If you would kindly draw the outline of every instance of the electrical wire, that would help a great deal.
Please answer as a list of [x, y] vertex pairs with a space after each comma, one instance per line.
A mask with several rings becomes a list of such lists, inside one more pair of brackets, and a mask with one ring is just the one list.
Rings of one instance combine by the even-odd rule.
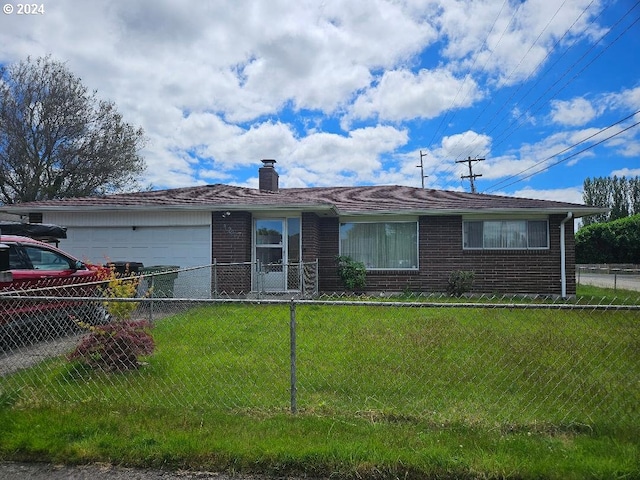
[[[586, 13], [593, 3], [593, 0], [582, 10], [582, 12], [565, 31], [562, 36], [558, 39], [540, 62], [532, 70], [525, 80], [523, 80], [517, 88], [501, 105], [489, 120], [485, 123], [485, 127], [480, 129], [484, 131], [507, 106], [512, 104], [511, 101], [514, 97], [530, 79], [549, 58], [556, 49], [569, 34], [578, 22]], [[520, 98], [519, 101], [527, 97], [535, 87], [539, 85], [543, 78], [547, 78], [548, 74], [570, 50], [576, 46], [580, 39], [578, 36], [573, 43], [566, 48], [559, 55], [551, 65], [538, 75], [538, 79], [533, 84]], [[487, 135], [492, 133], [499, 125], [501, 125], [508, 115], [507, 112], [493, 128], [486, 132]], [[603, 13], [606, 9], [602, 9], [591, 21], [589, 25], [593, 25]], [[472, 126], [475, 125], [475, 121], [483, 115], [491, 104], [489, 102], [477, 118], [473, 121]], [[468, 156], [486, 156], [490, 152], [478, 153], [469, 152]], [[528, 111], [529, 106], [523, 114], [516, 119], [517, 120]]]
[[[493, 144], [494, 148], [500, 145], [513, 134], [525, 123], [526, 119], [520, 120], [527, 114], [536, 114], [549, 102], [553, 99], [570, 84], [574, 81], [589, 67], [608, 50], [626, 33], [637, 23], [640, 21], [640, 17], [636, 18], [631, 24], [593, 58], [580, 70], [563, 85], [549, 98], [537, 108], [531, 112], [531, 108], [540, 103], [544, 96], [554, 87], [559, 84], [562, 79], [568, 75], [570, 71], [580, 63], [590, 52], [594, 50], [599, 43], [603, 41], [606, 36], [613, 31], [626, 16], [627, 14], [640, 5], [640, 0], [635, 5], [624, 14], [613, 27], [604, 34], [575, 62], [544, 92], [524, 111], [513, 121], [507, 126], [501, 135], [496, 137], [499, 141]], [[515, 125], [517, 125], [510, 133], [506, 133]], [[487, 151], [484, 155], [488, 155]]]
[[589, 146], [581, 150], [550, 164], [544, 166], [538, 170], [527, 175], [521, 176], [524, 173], [531, 170], [568, 151], [573, 149], [591, 139], [597, 136], [619, 124], [639, 114], [640, 114], [640, 109], [624, 118], [606, 127], [557, 153], [523, 170], [517, 174], [512, 175], [501, 181], [494, 184], [480, 193], [487, 193], [495, 191], [501, 185], [515, 178], [516, 180], [501, 187], [505, 188], [513, 185], [560, 164], [585, 152], [639, 125], [639, 121]]
[[[493, 148], [502, 143], [523, 125], [524, 121], [521, 121], [522, 117], [527, 114], [536, 113], [541, 109], [543, 105], [549, 103], [556, 96], [575, 80], [613, 45], [633, 27], [640, 19], [640, 17], [636, 19], [629, 25], [612, 41], [564, 84], [549, 98], [541, 105], [535, 111], [531, 112], [531, 108], [541, 102], [542, 98], [557, 85], [565, 77], [581, 63], [593, 49], [618, 27], [618, 26], [627, 16], [630, 12], [640, 5], [640, 0], [622, 15], [612, 27], [595, 42], [594, 42], [589, 50], [585, 53], [564, 72], [555, 82], [510, 124], [497, 138], [503, 137], [499, 142], [493, 144]], [[546, 159], [516, 175], [510, 177], [502, 181], [497, 185], [490, 187], [494, 189], [498, 185], [504, 183], [512, 178], [519, 176], [538, 165], [549, 160], [550, 159]], [[562, 162], [562, 161], [546, 166], [541, 170], [525, 177], [517, 181], [520, 181], [543, 171]], [[568, 30], [564, 33], [563, 39], [577, 22], [581, 16], [583, 16], [588, 7], [586, 7]], [[590, 137], [569, 148], [569, 150], [590, 138]], [[536, 86], [534, 85], [528, 90], [527, 95]], [[568, 49], [563, 52], [562, 57], [566, 54], [569, 49]], [[486, 152], [480, 156], [486, 156], [490, 152]], [[549, 56], [551, 52], [548, 52], [544, 60]], [[507, 102], [506, 101], [500, 109], [504, 108]], [[559, 60], [556, 60], [553, 66], [555, 66]], [[566, 151], [565, 149], [563, 152], [559, 152], [556, 156]], [[496, 129], [494, 127], [489, 133]], [[601, 11], [598, 17], [603, 13]], [[569, 48], [573, 48], [572, 44]], [[592, 146], [598, 145], [600, 142]], [[495, 118], [496, 114], [491, 119]], [[509, 186], [516, 182], [509, 184]], [[561, 41], [559, 40], [556, 45]], [[515, 128], [512, 127], [516, 124]], [[592, 22], [595, 22], [595, 18]], [[549, 158], [555, 158], [553, 156]], [[605, 131], [606, 129], [601, 130]]]

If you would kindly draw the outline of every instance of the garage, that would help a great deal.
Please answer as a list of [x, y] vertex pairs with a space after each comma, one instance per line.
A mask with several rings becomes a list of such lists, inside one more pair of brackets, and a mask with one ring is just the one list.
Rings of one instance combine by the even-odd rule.
[[[78, 258], [94, 263], [103, 264], [109, 262], [140, 262], [146, 267], [161, 265], [173, 265], [181, 268], [207, 266], [211, 264], [211, 214], [207, 212], [155, 212], [139, 213], [129, 212], [117, 214], [103, 212], [99, 215], [82, 213], [75, 214], [47, 212], [45, 222], [61, 225], [67, 227], [67, 238], [60, 241], [60, 247]], [[205, 298], [209, 296], [210, 286], [210, 267], [181, 273], [175, 281], [175, 296], [189, 298]]]
[[109, 261], [134, 261], [141, 262], [146, 266], [167, 264], [168, 259], [171, 265], [178, 265], [182, 267], [200, 266], [210, 264], [210, 228], [206, 226], [167, 226], [163, 227], [138, 227], [134, 228], [118, 227], [103, 227], [99, 228], [67, 227], [67, 239], [61, 240], [61, 248], [78, 257], [96, 263], [105, 263]]

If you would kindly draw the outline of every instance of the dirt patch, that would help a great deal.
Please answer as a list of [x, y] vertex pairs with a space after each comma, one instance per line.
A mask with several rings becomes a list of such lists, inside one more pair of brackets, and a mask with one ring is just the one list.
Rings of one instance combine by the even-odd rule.
[[57, 465], [45, 463], [0, 462], [0, 480], [93, 480], [97, 478], [104, 480], [185, 480], [193, 479], [204, 480], [208, 479], [225, 480], [269, 480], [264, 476], [238, 475], [231, 476], [223, 473], [200, 471], [169, 471], [149, 469], [139, 469], [114, 466], [109, 464], [96, 464], [76, 466]]

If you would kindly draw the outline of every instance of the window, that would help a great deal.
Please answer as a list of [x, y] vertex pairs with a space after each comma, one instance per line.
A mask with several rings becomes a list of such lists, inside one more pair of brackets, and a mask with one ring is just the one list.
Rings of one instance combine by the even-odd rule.
[[548, 226], [547, 220], [485, 220], [483, 221], [463, 221], [463, 244], [465, 249], [549, 249]]
[[62, 271], [72, 269], [75, 262], [64, 256], [52, 251], [35, 246], [22, 246], [9, 244], [9, 267], [13, 270], [31, 270]]
[[340, 254], [364, 263], [367, 269], [418, 269], [418, 231], [417, 222], [380, 222], [374, 223], [354, 222], [340, 223]]
[[72, 262], [67, 258], [62, 256], [55, 252], [37, 247], [28, 246], [24, 246], [24, 251], [28, 256], [32, 264], [34, 269], [53, 271], [60, 271], [67, 270], [72, 268]]

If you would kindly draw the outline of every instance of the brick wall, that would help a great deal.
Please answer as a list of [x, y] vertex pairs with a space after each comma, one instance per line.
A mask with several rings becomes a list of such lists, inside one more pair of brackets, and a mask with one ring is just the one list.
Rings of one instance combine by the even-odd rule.
[[332, 292], [344, 290], [338, 276], [337, 271], [336, 257], [339, 253], [339, 222], [337, 218], [319, 218], [319, 247], [318, 258], [319, 280], [319, 291]]
[[[398, 291], [427, 292], [441, 293], [445, 291], [450, 273], [456, 270], [474, 271], [475, 275], [473, 293], [502, 294], [542, 294], [559, 295], [561, 291], [560, 264], [560, 223], [565, 215], [556, 215], [549, 218], [550, 238], [550, 250], [498, 250], [484, 251], [462, 250], [462, 216], [426, 216], [419, 219], [419, 272], [380, 271], [367, 273], [367, 291]], [[343, 288], [337, 273], [334, 256], [338, 255], [339, 231], [339, 221], [333, 219], [320, 219], [320, 252], [319, 256], [320, 280], [320, 290], [327, 292], [339, 291]], [[569, 222], [565, 227], [567, 287], [567, 295], [575, 295], [575, 264], [573, 223]]]
[[[212, 258], [218, 263], [242, 263], [251, 261], [252, 232], [252, 215], [248, 212], [233, 212], [227, 216], [227, 212], [215, 211], [212, 214]], [[229, 292], [249, 292], [251, 288], [251, 282], [250, 267], [238, 266], [225, 270], [221, 270], [216, 279], [218, 291]], [[223, 273], [238, 270], [238, 274]]]
[[320, 218], [314, 213], [308, 213], [304, 212], [301, 219], [302, 225], [302, 262], [313, 262], [319, 257], [320, 227]]
[[[549, 218], [550, 249], [538, 251], [518, 250], [494, 250], [486, 251], [462, 250], [462, 216], [424, 216], [419, 219], [419, 271], [413, 272], [384, 271], [368, 272], [366, 290], [371, 291], [397, 292], [404, 291], [438, 293], [445, 291], [450, 273], [455, 270], [474, 271], [475, 279], [472, 291], [476, 293], [499, 294], [544, 294], [557, 295], [561, 294], [560, 261], [560, 224], [565, 215], [556, 215]], [[339, 253], [339, 219], [320, 217], [313, 213], [302, 213], [302, 261], [319, 261], [319, 287], [321, 292], [334, 292], [343, 290], [343, 286], [338, 276], [335, 258]], [[212, 257], [219, 263], [251, 262], [252, 215], [248, 212], [235, 212], [227, 216], [222, 212], [212, 212]], [[573, 222], [568, 222], [565, 229], [567, 286], [567, 295], [576, 295], [574, 242]], [[246, 292], [250, 290], [250, 275], [248, 269], [246, 274], [224, 279], [225, 284], [218, 283], [221, 290]]]

